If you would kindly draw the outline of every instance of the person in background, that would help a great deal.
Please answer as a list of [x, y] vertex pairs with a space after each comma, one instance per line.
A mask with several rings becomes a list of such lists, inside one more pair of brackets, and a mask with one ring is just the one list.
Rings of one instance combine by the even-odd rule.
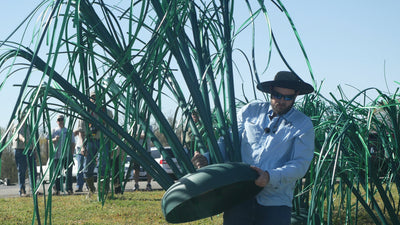
[[76, 129], [74, 131], [74, 134], [76, 138], [75, 157], [76, 157], [78, 165], [77, 164], [78, 168], [76, 180], [77, 181], [76, 188], [75, 192], [83, 192], [84, 180], [84, 163], [85, 157], [83, 153], [82, 148], [85, 138], [85, 134], [84, 130]]
[[314, 130], [311, 119], [293, 107], [297, 96], [307, 94], [314, 91], [313, 87], [302, 80], [294, 72], [281, 71], [276, 74], [274, 80], [261, 83], [256, 86], [260, 91], [270, 94], [271, 102], [256, 102], [250, 103], [240, 109], [237, 117], [242, 161], [252, 166], [260, 176], [255, 180], [255, 184], [263, 188], [261, 192], [253, 198], [235, 206], [223, 213], [224, 225], [241, 224], [288, 225], [291, 220], [291, 210], [295, 184], [297, 180], [302, 178], [307, 172], [314, 153]]
[[[18, 123], [14, 125], [12, 134], [16, 134], [15, 135], [12, 141], [12, 147], [14, 150], [16, 166], [17, 166], [18, 175], [19, 195], [22, 197], [27, 195], [26, 192], [25, 181], [26, 171], [29, 167], [29, 177], [31, 188], [33, 187], [36, 180], [36, 159], [35, 154], [32, 149], [33, 146], [32, 141], [30, 145], [29, 143], [28, 149], [26, 153], [24, 153], [27, 143], [30, 139], [31, 135], [31, 131], [27, 121], [27, 119], [23, 124], [17, 132], [17, 130], [19, 123], [22, 122], [21, 120], [25, 119], [26, 114], [22, 113], [18, 119]], [[31, 178], [34, 177], [34, 179]]]
[[[140, 164], [135, 161], [133, 161], [134, 177], [134, 182], [135, 182], [133, 191], [138, 191], [139, 189], [139, 180], [140, 168]], [[152, 178], [150, 174], [148, 173], [146, 173], [147, 179], [146, 191], [152, 191], [151, 180]], [[151, 153], [151, 149], [150, 145], [151, 143], [150, 138], [146, 138], [145, 148], [149, 154]], [[145, 130], [142, 130], [139, 143], [140, 143], [142, 146], [146, 135], [144, 131]]]
[[[198, 146], [198, 144], [196, 140], [192, 130], [190, 126], [189, 126], [185, 135], [185, 144], [188, 151], [189, 155], [194, 155], [199, 153]], [[192, 119], [196, 126], [198, 131], [200, 134], [201, 138], [205, 139], [203, 137], [203, 136], [205, 132], [202, 124], [199, 117], [199, 112], [198, 114], [197, 110], [193, 110], [191, 114]], [[206, 144], [205, 141], [204, 144]]]
[[72, 184], [73, 182], [72, 177], [73, 155], [75, 147], [75, 140], [73, 135], [65, 126], [65, 120], [64, 116], [60, 114], [57, 119], [58, 128], [54, 129], [51, 134], [49, 142], [53, 144], [54, 148], [53, 161], [53, 171], [57, 171], [56, 170], [61, 163], [61, 168], [58, 175], [56, 174], [57, 177], [55, 181], [55, 195], [59, 195], [61, 190], [61, 185], [63, 185], [63, 179], [60, 178], [61, 169], [63, 168], [66, 169], [66, 188], [68, 195], [73, 194]]
[[[100, 146], [100, 140], [103, 134], [98, 127], [94, 124], [79, 120], [77, 130], [83, 134], [87, 141], [83, 144], [81, 152], [86, 158], [85, 164], [84, 168], [86, 168], [84, 175], [85, 180], [89, 189], [90, 193], [93, 193], [97, 190], [94, 184], [95, 178], [95, 170], [97, 163], [97, 156], [99, 152], [100, 154], [99, 160], [100, 159], [98, 175], [100, 175], [100, 180], [107, 179], [106, 174], [106, 169], [109, 164], [108, 161], [110, 158], [110, 142], [106, 136], [104, 141], [103, 146]], [[90, 101], [94, 104], [96, 104], [96, 93], [91, 91], [90, 96]], [[113, 117], [112, 112], [104, 107], [100, 110], [104, 110], [111, 119]], [[95, 112], [91, 112], [93, 117], [98, 118], [98, 116]], [[99, 182], [97, 187], [101, 187], [103, 183]], [[105, 185], [107, 190], [108, 185], [107, 181]]]
[[114, 189], [114, 193], [117, 194], [121, 194], [123, 193], [122, 188], [122, 184], [123, 180], [124, 172], [123, 168], [121, 167], [123, 164], [122, 160], [121, 151], [119, 147], [116, 147], [112, 152], [111, 158], [110, 159], [110, 163], [113, 167], [114, 169], [112, 172]]

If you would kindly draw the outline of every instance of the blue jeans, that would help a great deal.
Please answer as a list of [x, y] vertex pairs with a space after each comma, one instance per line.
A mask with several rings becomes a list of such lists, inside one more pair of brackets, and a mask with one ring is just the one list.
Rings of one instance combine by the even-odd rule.
[[[72, 167], [71, 162], [73, 161], [72, 154], [65, 157], [68, 157], [63, 159], [54, 159], [53, 164], [55, 166], [53, 170], [54, 172], [59, 165], [60, 162], [61, 164], [60, 173], [62, 168], [66, 169], [66, 181], [65, 179], [66, 186], [66, 190], [68, 191], [72, 191]], [[57, 177], [55, 181], [56, 191], [62, 191], [65, 190], [60, 188], [63, 187], [64, 179], [60, 174], [56, 174]]]
[[85, 173], [85, 177], [86, 179], [94, 176], [95, 175], [94, 170], [95, 169], [97, 165], [96, 161], [96, 157], [100, 150], [100, 154], [99, 159], [100, 160], [99, 167], [100, 171], [97, 172], [101, 173], [98, 175], [102, 177], [105, 175], [106, 168], [109, 157], [109, 152], [110, 146], [109, 142], [108, 142], [100, 149], [100, 140], [92, 139], [88, 139], [86, 145], [87, 155], [86, 162], [86, 166], [85, 166], [87, 169]]
[[263, 206], [257, 203], [256, 198], [251, 198], [253, 199], [248, 200], [243, 203], [237, 205], [230, 209], [225, 211], [223, 216], [224, 220], [224, 225], [244, 225], [242, 224], [251, 225], [290, 225], [291, 221], [291, 207], [285, 206]]
[[78, 165], [77, 178], [76, 176], [77, 182], [77, 188], [81, 190], [83, 188], [84, 180], [83, 176], [84, 172], [84, 159], [85, 159], [84, 155], [80, 154], [76, 154], [75, 156], [77, 160]]
[[[14, 153], [15, 155], [15, 159], [18, 172], [18, 180], [19, 188], [20, 192], [21, 190], [25, 191], [25, 185], [26, 171], [28, 167], [29, 169], [29, 177], [31, 189], [35, 185], [34, 182], [36, 182], [36, 176], [37, 176], [36, 171], [36, 167], [35, 156], [36, 155], [32, 154], [32, 150], [28, 150], [27, 155], [23, 154], [24, 149], [15, 149]], [[35, 178], [33, 181], [32, 177], [34, 177]]]

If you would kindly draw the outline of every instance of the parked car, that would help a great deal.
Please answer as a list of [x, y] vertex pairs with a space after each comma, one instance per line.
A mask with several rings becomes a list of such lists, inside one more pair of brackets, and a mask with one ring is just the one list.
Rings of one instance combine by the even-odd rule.
[[[160, 153], [156, 147], [152, 147], [151, 150], [151, 155], [154, 159], [169, 175], [175, 179], [176, 179], [176, 177], [167, 162]], [[44, 175], [44, 183], [49, 183], [49, 175], [50, 171], [48, 170], [47, 170], [49, 162], [49, 159], [46, 164], [47, 165], [42, 165], [42, 167]], [[72, 172], [72, 176], [75, 183], [76, 180], [76, 176], [78, 172], [78, 163], [76, 158], [75, 155], [73, 160], [74, 162]], [[128, 172], [131, 161], [132, 161], [130, 156], [128, 155], [125, 161], [124, 166], [125, 178]], [[171, 147], [167, 146], [169, 147], [164, 147], [167, 153], [172, 159], [175, 164], [176, 164], [179, 169], [179, 167], [178, 163], [172, 152]], [[139, 175], [139, 180], [146, 180], [147, 178], [147, 174], [141, 165]], [[129, 180], [133, 180], [134, 178], [133, 164], [130, 173], [129, 171], [130, 175], [128, 177]], [[39, 182], [41, 178], [40, 167], [40, 166], [37, 166], [38, 180]], [[66, 171], [65, 169], [62, 169], [61, 173], [65, 178]], [[97, 165], [94, 172], [97, 174], [98, 166], [99, 165]]]
[[[49, 183], [49, 178], [50, 170], [47, 170], [49, 163], [50, 160], [48, 159], [46, 163], [46, 165], [42, 165], [42, 168], [44, 177], [43, 182], [45, 183]], [[74, 155], [72, 169], [72, 177], [74, 182], [76, 181], [76, 177], [78, 172], [78, 162], [76, 156], [77, 155]], [[38, 181], [40, 181], [42, 177], [42, 175], [40, 169], [41, 166], [37, 166], [37, 177]], [[62, 176], [66, 177], [66, 170], [63, 168], [61, 172]], [[97, 176], [98, 164], [97, 165], [94, 170], [95, 176]], [[86, 158], [85, 159], [86, 161]]]
[[[151, 150], [151, 155], [155, 160], [172, 178], [176, 179], [176, 177], [172, 170], [165, 159], [163, 157], [159, 150], [155, 147], [152, 147]], [[163, 148], [165, 149], [167, 154], [172, 158], [172, 160], [179, 169], [179, 167], [178, 163], [173, 153], [171, 147], [168, 146]]]
[[[176, 177], [167, 162], [160, 153], [158, 149], [156, 147], [152, 147], [150, 151], [151, 155], [154, 159], [169, 175], [175, 179], [176, 179]], [[172, 159], [175, 164], [179, 167], [178, 163], [172, 152], [171, 147], [167, 146], [169, 147], [164, 147], [167, 153]], [[146, 180], [147, 178], [147, 174], [141, 165], [139, 175], [139, 180]], [[128, 171], [131, 160], [131, 158], [128, 154], [126, 161], [125, 162], [125, 178]], [[133, 172], [134, 174], [133, 168], [133, 164], [132, 166], [129, 178], [131, 181], [133, 178]]]
[[[124, 166], [125, 176], [126, 178], [131, 162], [132, 164], [132, 166], [130, 171], [129, 172], [128, 180], [133, 180], [134, 178], [133, 162], [131, 156], [128, 155], [126, 158]], [[147, 180], [147, 174], [145, 170], [144, 170], [142, 166], [140, 166], [139, 176], [139, 180]]]

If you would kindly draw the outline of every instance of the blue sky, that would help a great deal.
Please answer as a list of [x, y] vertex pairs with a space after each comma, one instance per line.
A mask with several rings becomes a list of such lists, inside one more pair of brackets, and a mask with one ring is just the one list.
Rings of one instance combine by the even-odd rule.
[[[298, 1], [296, 6], [287, 5], [298, 27], [311, 61], [315, 75], [319, 81], [326, 79], [325, 88], [332, 92], [336, 90], [338, 83], [346, 89], [350, 95], [351, 88], [346, 88], [346, 85], [351, 85], [361, 89], [372, 87], [376, 87], [383, 91], [387, 90], [386, 82], [392, 92], [399, 86], [394, 84], [395, 80], [400, 82], [400, 46], [399, 37], [400, 5], [400, 1], [341, 1], [302, 1]], [[384, 75], [386, 69], [386, 81]]]
[[[358, 93], [354, 87], [361, 90], [371, 87], [376, 87], [383, 91], [389, 90], [393, 93], [398, 86], [394, 81], [400, 81], [400, 33], [398, 21], [400, 21], [400, 1], [347, 1], [343, 0], [329, 1], [308, 0], [306, 1], [282, 1], [292, 18], [306, 50], [315, 78], [319, 82], [324, 81], [321, 92], [326, 96], [331, 92], [336, 95], [338, 94], [337, 88], [338, 84], [344, 89], [344, 93], [350, 97]], [[271, 6], [271, 26], [291, 67], [307, 81], [312, 82], [306, 65], [286, 19], [280, 12], [278, 16], [274, 15], [276, 11]], [[279, 58], [275, 56], [276, 60], [272, 63], [270, 73], [264, 74], [266, 80], [270, 79], [273, 74], [284, 67]]]
[[[350, 98], [358, 92], [355, 88], [360, 90], [371, 87], [375, 87], [383, 91], [389, 91], [393, 93], [400, 85], [393, 83], [400, 80], [400, 31], [398, 22], [400, 21], [400, 1], [392, 0], [382, 1], [362, 0], [347, 1], [343, 0], [329, 1], [309, 0], [303, 1], [284, 0], [282, 1], [292, 18], [299, 33], [311, 63], [312, 69], [317, 83], [324, 82], [322, 86], [322, 94], [327, 96], [331, 93], [338, 97], [337, 85], [339, 85], [344, 89], [344, 93]], [[271, 22], [274, 32], [289, 63], [296, 72], [307, 82], [311, 82], [307, 66], [286, 20], [283, 14], [278, 12], [272, 4], [268, 3], [271, 7]], [[0, 9], [0, 40], [4, 39], [26, 16], [40, 1], [36, 0], [18, 0], [14, 1], [5, 1]], [[0, 112], [0, 127], [5, 127], [10, 117], [15, 101], [12, 97], [18, 94], [18, 89], [12, 86], [12, 79], [0, 93], [0, 101], [3, 106]], [[271, 80], [276, 72], [285, 68], [275, 51], [269, 70], [261, 76], [261, 80]], [[260, 65], [259, 72], [263, 71], [263, 60], [265, 60], [265, 47], [257, 48], [256, 55]], [[261, 30], [256, 42], [264, 42], [265, 34]], [[248, 15], [244, 7], [239, 7], [238, 15]], [[239, 45], [246, 45], [250, 40], [238, 39]], [[4, 77], [4, 71], [0, 75]]]

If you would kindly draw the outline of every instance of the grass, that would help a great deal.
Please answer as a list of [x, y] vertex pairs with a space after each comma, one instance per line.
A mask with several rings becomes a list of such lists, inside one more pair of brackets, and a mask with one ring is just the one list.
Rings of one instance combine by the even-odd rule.
[[[349, 212], [346, 212], [348, 201], [348, 199], [344, 198], [340, 198], [348, 195], [342, 195], [339, 191], [338, 185], [335, 185], [335, 189], [337, 192], [334, 196], [334, 204], [332, 212], [333, 219], [332, 222], [334, 224], [354, 224], [371, 225], [375, 224], [373, 220], [369, 214], [365, 210], [353, 195], [351, 196], [349, 204], [351, 208]], [[379, 207], [383, 211], [383, 215], [387, 221], [388, 224], [393, 224], [391, 221], [381, 197], [376, 192], [376, 187], [373, 192], [375, 193], [374, 197]], [[392, 196], [391, 200], [394, 202], [399, 202], [399, 195], [396, 186], [392, 185], [390, 188], [391, 196]], [[376, 210], [373, 206], [371, 199], [369, 198], [367, 202], [370, 208], [372, 208], [375, 215], [379, 218], [379, 216]], [[364, 196], [366, 194], [364, 190], [361, 190], [360, 194]], [[388, 188], [386, 185], [382, 185], [385, 189]], [[325, 211], [325, 216], [327, 216], [328, 211]], [[396, 216], [400, 219], [399, 215]], [[326, 221], [326, 218], [323, 219]]]
[[[126, 192], [122, 195], [117, 195], [113, 198], [108, 198], [104, 205], [97, 201], [97, 196], [87, 197], [87, 195], [75, 195], [53, 196], [52, 219], [52, 224], [133, 224], [137, 225], [160, 224], [171, 224], [165, 221], [161, 208], [161, 200], [165, 191], [158, 190], [150, 192]], [[21, 198], [6, 198], [0, 199], [0, 224], [32, 224], [33, 204], [31, 197]], [[334, 217], [333, 224], [345, 224], [349, 222], [354, 225], [354, 219], [355, 209], [352, 210], [351, 223], [343, 212], [337, 215], [340, 203], [345, 204], [347, 203], [338, 199], [335, 202], [335, 208], [333, 211]], [[222, 224], [222, 214], [213, 217], [182, 224], [186, 224], [199, 225]], [[358, 214], [358, 224], [374, 224], [368, 214], [361, 208]], [[40, 196], [39, 199], [41, 219], [41, 223], [44, 224], [44, 196]], [[391, 190], [394, 195], [394, 201], [398, 201], [397, 189]], [[350, 203], [355, 206], [356, 202], [353, 196]], [[378, 204], [383, 207], [381, 199], [377, 198]], [[385, 213], [386, 220], [389, 219]]]
[[[161, 200], [165, 191], [153, 191], [151, 192], [127, 192], [122, 195], [118, 195], [112, 199], [108, 199], [104, 205], [97, 201], [96, 196], [88, 198], [87, 195], [57, 196], [53, 196], [52, 203], [52, 224], [135, 224], [139, 225], [158, 224], [169, 224], [164, 218], [161, 207]], [[0, 224], [32, 224], [33, 206], [32, 198], [27, 197], [25, 198], [10, 198], [0, 199]], [[183, 224], [191, 224], [195, 225], [206, 224], [222, 224], [222, 215], [215, 215], [217, 216]], [[40, 207], [41, 223], [44, 224], [44, 197], [40, 195], [39, 200]]]

